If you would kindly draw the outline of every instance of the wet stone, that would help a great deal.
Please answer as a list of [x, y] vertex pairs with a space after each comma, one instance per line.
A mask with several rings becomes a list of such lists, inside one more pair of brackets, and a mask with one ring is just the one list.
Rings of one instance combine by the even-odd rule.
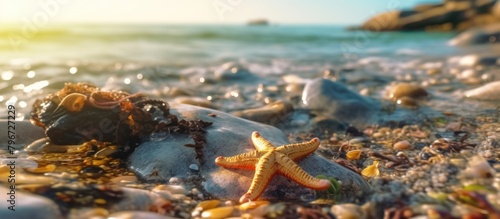
[[259, 108], [243, 110], [231, 113], [236, 116], [250, 120], [267, 124], [278, 124], [282, 122], [286, 116], [290, 114], [293, 110], [293, 106], [291, 103], [283, 101], [276, 101], [278, 102], [271, 103], [265, 106]]
[[500, 81], [494, 81], [496, 82], [491, 82], [481, 86], [480, 87], [465, 91], [464, 94], [465, 97], [473, 99], [486, 100], [500, 100]]
[[214, 74], [214, 75], [217, 80], [235, 80], [254, 79], [257, 77], [256, 76], [246, 69], [237, 63], [229, 62], [215, 69]]
[[[201, 119], [208, 122], [213, 122], [212, 126], [208, 127], [206, 135], [207, 142], [203, 150], [205, 161], [200, 167], [199, 175], [204, 178], [203, 189], [217, 198], [237, 200], [248, 190], [255, 171], [222, 168], [215, 164], [215, 158], [219, 156], [231, 156], [243, 153], [255, 149], [250, 140], [251, 132], [257, 131], [276, 146], [288, 143], [287, 138], [280, 130], [270, 126], [245, 120], [222, 112], [186, 105], [172, 105], [171, 113], [179, 115], [181, 119], [196, 120]], [[145, 141], [129, 156], [129, 166], [142, 178], [148, 180], [168, 182], [171, 177], [186, 179], [192, 172], [189, 168], [189, 164], [198, 163], [195, 150], [183, 145], [192, 144], [193, 140], [189, 136], [177, 135], [170, 135], [160, 141]], [[320, 174], [337, 178], [342, 184], [342, 196], [348, 199], [369, 190], [368, 184], [357, 174], [339, 165], [314, 154], [312, 154], [296, 163], [313, 176]], [[261, 197], [265, 199], [278, 199], [282, 200], [297, 199], [303, 195], [311, 195], [310, 190], [277, 174], [270, 182], [268, 187]], [[218, 117], [209, 117], [210, 113], [215, 113]]]
[[406, 83], [402, 83], [394, 86], [391, 90], [389, 94], [389, 98], [396, 100], [401, 98], [404, 97], [416, 98], [420, 98], [428, 96], [428, 94], [426, 90], [421, 87], [417, 85]]
[[[0, 218], [18, 218], [41, 219], [61, 219], [63, 218], [59, 209], [56, 203], [49, 199], [41, 196], [36, 195], [23, 192], [16, 190], [15, 195], [14, 203], [12, 204], [5, 200], [0, 201]], [[4, 194], [11, 192], [9, 188], [0, 186], [0, 193], [4, 197], [8, 197]], [[7, 208], [13, 204], [15, 207], [15, 211], [12, 211]]]
[[98, 178], [100, 176], [105, 172], [101, 167], [95, 166], [86, 166], [88, 167], [84, 167], [80, 172], [81, 175], [82, 173], [82, 176], [94, 178]]
[[121, 212], [117, 212], [110, 214], [108, 218], [119, 219], [174, 219], [174, 217], [165, 216], [157, 213], [145, 211], [119, 211]]
[[308, 83], [304, 89], [302, 96], [302, 101], [306, 109], [309, 109], [320, 116], [325, 118], [325, 120], [333, 120], [343, 124], [352, 124], [356, 126], [362, 126], [368, 124], [373, 117], [380, 109], [380, 104], [357, 93], [351, 90], [342, 84], [321, 78], [318, 78]]

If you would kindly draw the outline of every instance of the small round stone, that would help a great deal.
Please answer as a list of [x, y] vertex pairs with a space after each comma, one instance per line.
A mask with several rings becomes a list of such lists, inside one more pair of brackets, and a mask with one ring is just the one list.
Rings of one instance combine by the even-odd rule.
[[198, 165], [194, 164], [190, 164], [189, 167], [189, 169], [195, 171], [199, 171], [199, 169]]
[[196, 206], [197, 210], [198, 208], [203, 211], [206, 210], [211, 209], [216, 207], [221, 203], [219, 202], [221, 201], [213, 199], [215, 200], [209, 200], [203, 201], [197, 204], [199, 205]]
[[233, 212], [235, 208], [232, 206], [224, 206], [226, 207], [221, 207], [208, 210], [202, 212], [201, 216], [204, 218], [214, 219], [225, 218], [231, 215]]
[[402, 83], [397, 85], [391, 90], [389, 94], [389, 98], [396, 100], [401, 98], [404, 97], [419, 98], [428, 96], [428, 92], [424, 89], [421, 87], [417, 85], [406, 83]]
[[410, 148], [411, 146], [410, 142], [409, 142], [405, 140], [397, 142], [393, 145], [393, 147], [394, 149], [399, 150], [406, 150]]
[[89, 166], [85, 167], [79, 172], [83, 175], [87, 177], [96, 178], [100, 177], [105, 171], [100, 167], [96, 166]]

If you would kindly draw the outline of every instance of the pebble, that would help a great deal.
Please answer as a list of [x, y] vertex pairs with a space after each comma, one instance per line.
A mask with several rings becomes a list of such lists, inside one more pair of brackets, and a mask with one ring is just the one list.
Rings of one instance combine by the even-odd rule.
[[396, 103], [403, 106], [411, 108], [417, 108], [419, 106], [418, 102], [414, 99], [410, 97], [405, 96], [398, 99], [397, 99]]
[[210, 209], [202, 212], [201, 216], [203, 217], [201, 218], [214, 219], [219, 219], [229, 217], [234, 212], [235, 208], [236, 207], [230, 206], [224, 206], [226, 207], [222, 207]]
[[137, 177], [135, 176], [117, 176], [119, 177], [115, 177], [109, 180], [112, 182], [115, 183], [133, 183], [138, 181]]
[[103, 208], [72, 208], [68, 214], [67, 217], [69, 219], [74, 219], [87, 218], [98, 219], [105, 218], [109, 215], [109, 211], [107, 209]]
[[168, 182], [170, 184], [179, 184], [181, 183], [181, 179], [180, 179], [177, 177], [171, 177]]
[[259, 200], [257, 201], [247, 202], [242, 204], [238, 206], [238, 209], [243, 211], [248, 210], [254, 209], [261, 206], [267, 206], [271, 203], [268, 201], [263, 201]]
[[271, 103], [259, 108], [250, 109], [239, 111], [233, 112], [232, 114], [239, 117], [250, 120], [262, 123], [269, 124], [277, 124], [283, 121], [286, 116], [294, 110], [292, 104], [288, 102], [284, 101], [278, 101]]
[[218, 206], [221, 202], [222, 201], [218, 200], [214, 199], [215, 200], [206, 200], [201, 202], [197, 204], [196, 209], [198, 209], [198, 208], [203, 211], [206, 210], [214, 208]]
[[187, 194], [187, 191], [183, 186], [179, 185], [159, 185], [152, 189], [153, 192], [160, 191], [167, 191], [171, 193], [172, 194]]
[[178, 97], [173, 100], [173, 102], [184, 104], [208, 108], [212, 109], [216, 109], [217, 107], [213, 105], [214, 104], [210, 101], [204, 98], [198, 97], [186, 97], [182, 96], [184, 97]]
[[392, 100], [397, 100], [403, 97], [418, 98], [426, 97], [429, 95], [427, 91], [423, 88], [418, 85], [411, 84], [407, 83], [400, 83], [395, 86], [390, 90], [389, 94], [389, 98], [394, 99]]
[[220, 80], [237, 80], [246, 81], [255, 77], [252, 73], [240, 65], [236, 63], [232, 62], [228, 62], [219, 67], [215, 69], [214, 73], [215, 79]]
[[[51, 200], [47, 198], [40, 196], [28, 193], [23, 192], [19, 190], [15, 190], [15, 203], [11, 203], [15, 205], [15, 211], [12, 211], [7, 208], [12, 205], [8, 201], [7, 193], [11, 192], [9, 188], [0, 185], [0, 194], [2, 194], [2, 200], [0, 203], [0, 218], [12, 218], [39, 219], [62, 219], [63, 217], [57, 204]], [[16, 178], [16, 184], [18, 179]], [[2, 175], [2, 179], [4, 178]]]
[[441, 73], [441, 69], [437, 68], [431, 68], [433, 69], [428, 69], [427, 72], [428, 75], [435, 75]]
[[161, 205], [163, 205], [165, 200], [157, 193], [141, 189], [130, 188], [124, 187], [119, 188], [122, 192], [123, 196], [119, 202], [114, 203], [110, 204], [110, 206], [106, 208], [111, 212], [124, 211], [147, 211], [151, 209], [161, 209]]
[[81, 170], [80, 171], [81, 174], [87, 177], [96, 178], [100, 177], [101, 175], [105, 173], [104, 169], [98, 166], [89, 166], [85, 167]]
[[189, 166], [189, 170], [190, 169], [194, 171], [198, 171], [199, 169], [198, 165], [194, 164], [190, 164]]
[[451, 163], [459, 167], [460, 168], [464, 168], [467, 164], [466, 160], [462, 158], [452, 158], [451, 160], [450, 158], [450, 163]]
[[26, 171], [32, 173], [42, 173], [53, 172], [56, 168], [56, 166], [52, 164], [50, 164], [45, 166], [34, 168], [27, 168]]
[[483, 100], [500, 100], [500, 81], [494, 81], [496, 82], [491, 82], [477, 88], [472, 89], [464, 92], [464, 96], [467, 98]]
[[461, 172], [461, 176], [467, 178], [489, 178], [495, 175], [495, 171], [491, 166], [482, 156], [478, 155], [476, 155], [471, 158], [468, 163], [468, 167], [464, 170]]
[[109, 215], [107, 219], [174, 219], [174, 217], [172, 217], [166, 216], [151, 212], [145, 211], [119, 211], [121, 212], [116, 212]]
[[406, 150], [410, 148], [411, 147], [411, 143], [405, 140], [397, 142], [393, 145], [394, 150], [395, 149], [398, 150]]
[[248, 213], [254, 217], [251, 218], [264, 218], [264, 217], [268, 212], [268, 206], [270, 205], [264, 205], [266, 204], [262, 205], [261, 205], [254, 209], [248, 210]]
[[[16, 184], [44, 184], [46, 185], [50, 184], [55, 183], [55, 180], [51, 177], [34, 175], [23, 172], [19, 171], [21, 170], [16, 170], [15, 176]], [[9, 174], [10, 176], [10, 170], [9, 166], [5, 165], [6, 166], [0, 166], [0, 182], [7, 184], [8, 184]]]
[[366, 214], [361, 206], [354, 204], [352, 204], [348, 203], [350, 204], [343, 204], [333, 205], [331, 208], [331, 212], [339, 219], [363, 219], [367, 218]]

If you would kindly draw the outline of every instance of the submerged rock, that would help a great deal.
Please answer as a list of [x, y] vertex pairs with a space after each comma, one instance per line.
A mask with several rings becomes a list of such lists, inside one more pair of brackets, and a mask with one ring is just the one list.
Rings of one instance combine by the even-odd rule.
[[[205, 162], [199, 165], [199, 173], [205, 180], [202, 184], [207, 192], [221, 199], [231, 199], [236, 200], [247, 191], [254, 175], [254, 171], [235, 169], [226, 169], [215, 164], [215, 158], [219, 156], [231, 156], [255, 149], [251, 142], [250, 138], [252, 131], [259, 131], [261, 135], [277, 146], [288, 143], [285, 134], [273, 127], [239, 118], [219, 111], [185, 105], [173, 105], [171, 109], [172, 113], [189, 120], [196, 120], [200, 119], [214, 123], [207, 130], [206, 136], [207, 142], [203, 150]], [[189, 168], [190, 164], [197, 163], [195, 149], [183, 146], [194, 141], [187, 135], [169, 135], [160, 141], [147, 141], [141, 144], [129, 157], [129, 165], [141, 177], [146, 180], [150, 180], [167, 182], [171, 177], [185, 178], [193, 173]], [[328, 176], [334, 177], [342, 182], [342, 195], [349, 199], [354, 198], [358, 195], [369, 190], [368, 184], [356, 173], [312, 153], [307, 157], [297, 162], [305, 171], [314, 176], [322, 174]], [[310, 195], [310, 189], [305, 188], [277, 174], [271, 181], [267, 189], [263, 194], [261, 198], [282, 200], [297, 199], [304, 195]]]
[[356, 126], [360, 126], [367, 125], [380, 108], [379, 104], [372, 100], [362, 96], [356, 92], [352, 91], [342, 84], [324, 79], [320, 78], [314, 80], [307, 84], [303, 91], [302, 100], [306, 108], [311, 110], [321, 116], [325, 118], [334, 120], [344, 124], [352, 124]]

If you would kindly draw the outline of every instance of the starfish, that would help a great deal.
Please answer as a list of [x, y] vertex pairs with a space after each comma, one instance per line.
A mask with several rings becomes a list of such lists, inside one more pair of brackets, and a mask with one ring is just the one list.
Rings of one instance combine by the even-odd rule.
[[315, 151], [319, 146], [320, 142], [317, 137], [308, 142], [284, 145], [277, 147], [274, 146], [257, 132], [253, 132], [251, 138], [254, 145], [257, 150], [230, 157], [224, 157], [220, 156], [215, 159], [215, 163], [220, 166], [228, 168], [233, 168], [255, 170], [255, 174], [249, 189], [240, 199], [240, 203], [256, 200], [265, 189], [273, 176], [277, 173], [286, 177], [294, 181], [303, 186], [318, 190], [328, 189], [331, 183], [327, 180], [315, 178], [307, 173], [294, 162], [305, 157]]

